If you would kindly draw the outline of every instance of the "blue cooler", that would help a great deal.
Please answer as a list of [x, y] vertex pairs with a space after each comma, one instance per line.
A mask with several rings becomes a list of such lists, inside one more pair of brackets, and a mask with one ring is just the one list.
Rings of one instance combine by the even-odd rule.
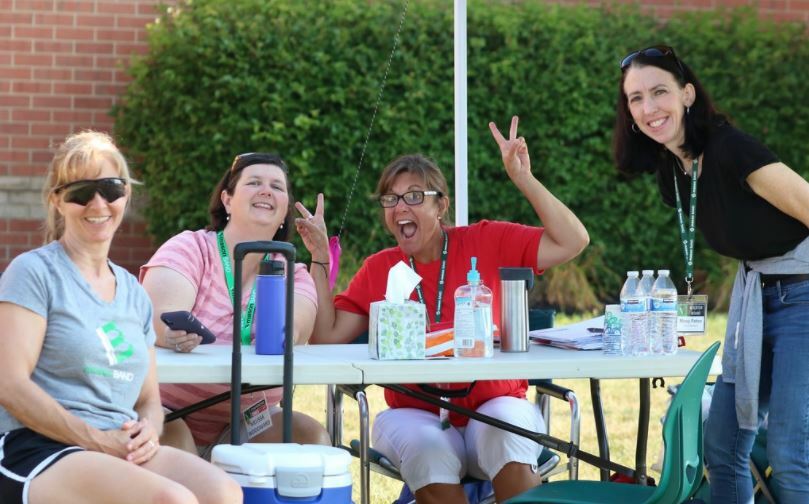
[[213, 448], [211, 462], [224, 470], [241, 485], [244, 495], [244, 504], [309, 503], [336, 504], [352, 504], [352, 486], [350, 468], [351, 456], [347, 451], [329, 446], [273, 443], [248, 443], [241, 445], [218, 445]]

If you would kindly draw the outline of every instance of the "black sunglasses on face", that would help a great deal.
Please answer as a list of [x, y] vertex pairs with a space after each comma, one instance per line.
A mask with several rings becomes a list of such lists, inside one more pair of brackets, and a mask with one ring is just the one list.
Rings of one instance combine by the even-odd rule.
[[442, 196], [440, 192], [431, 190], [425, 191], [418, 190], [406, 192], [402, 195], [398, 195], [392, 193], [379, 196], [378, 201], [383, 208], [389, 208], [396, 207], [400, 198], [409, 206], [416, 206], [422, 204], [425, 196]]
[[74, 203], [85, 206], [94, 198], [96, 193], [99, 193], [108, 203], [112, 203], [118, 199], [126, 195], [126, 187], [127, 183], [126, 179], [120, 178], [102, 178], [96, 179], [78, 180], [55, 188], [55, 194], [64, 193], [64, 202]]
[[628, 66], [629, 67], [634, 59], [640, 55], [641, 56], [656, 58], [671, 57], [675, 62], [683, 75], [685, 74], [681, 63], [679, 59], [676, 55], [672, 47], [663, 45], [656, 45], [640, 50], [631, 52], [621, 60], [620, 69], [624, 72]]

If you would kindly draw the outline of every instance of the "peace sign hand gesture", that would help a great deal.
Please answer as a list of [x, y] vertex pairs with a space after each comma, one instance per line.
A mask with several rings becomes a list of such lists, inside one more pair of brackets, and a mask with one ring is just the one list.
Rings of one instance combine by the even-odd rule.
[[489, 127], [494, 138], [500, 148], [502, 159], [508, 175], [515, 183], [520, 178], [531, 174], [530, 160], [527, 145], [524, 137], [517, 137], [517, 132], [519, 119], [516, 115], [512, 117], [508, 140], [502, 135], [494, 122], [489, 122]]
[[301, 202], [295, 202], [296, 208], [303, 218], [295, 218], [296, 229], [313, 260], [328, 263], [329, 261], [329, 247], [327, 230], [324, 218], [324, 197], [322, 193], [318, 193], [316, 207], [314, 214], [308, 211]]

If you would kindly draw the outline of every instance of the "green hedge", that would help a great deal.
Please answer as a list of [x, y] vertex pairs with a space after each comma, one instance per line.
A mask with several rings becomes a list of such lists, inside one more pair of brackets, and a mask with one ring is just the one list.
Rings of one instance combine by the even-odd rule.
[[[673, 211], [660, 202], [651, 175], [628, 182], [620, 181], [611, 162], [610, 142], [619, 77], [618, 60], [630, 50], [664, 41], [673, 46], [695, 70], [720, 107], [744, 129], [761, 139], [791, 166], [807, 175], [809, 154], [804, 138], [809, 118], [809, 52], [804, 25], [760, 22], [751, 11], [704, 12], [676, 18], [663, 25], [628, 8], [561, 7], [532, 2], [471, 1], [468, 9], [469, 161], [469, 221], [485, 218], [535, 223], [533, 210], [506, 177], [486, 124], [492, 119], [505, 129], [512, 114], [520, 114], [520, 132], [528, 141], [535, 175], [582, 218], [590, 233], [592, 245], [577, 264], [586, 266], [587, 282], [602, 301], [616, 297], [626, 268], [670, 267], [679, 279], [683, 265]], [[133, 160], [151, 201], [145, 212], [151, 231], [160, 241], [183, 229], [204, 226], [208, 193], [236, 153], [259, 150], [277, 151], [290, 162], [295, 195], [311, 208], [317, 191], [326, 193], [328, 225], [335, 232], [339, 229], [404, 2], [280, 0], [195, 0], [188, 5], [168, 10], [149, 30], [150, 52], [131, 66], [132, 81], [115, 113], [117, 134]], [[453, 184], [453, 27], [451, 2], [440, 0], [411, 1], [346, 220], [342, 238], [349, 275], [363, 256], [394, 243], [380, 223], [378, 208], [369, 198], [380, 170], [396, 155], [419, 151], [436, 158]], [[713, 287], [725, 276], [720, 259], [699, 244], [698, 269]]]

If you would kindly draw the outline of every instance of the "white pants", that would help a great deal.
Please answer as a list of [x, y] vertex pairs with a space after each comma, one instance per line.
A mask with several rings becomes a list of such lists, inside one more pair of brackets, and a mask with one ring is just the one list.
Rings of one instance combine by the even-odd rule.
[[[373, 425], [372, 440], [374, 448], [391, 461], [400, 471], [404, 480], [413, 492], [429, 484], [437, 483], [458, 484], [461, 478], [467, 474], [479, 479], [492, 480], [507, 463], [514, 462], [535, 466], [542, 449], [541, 445], [526, 438], [471, 419], [466, 427], [441, 430], [439, 416], [424, 410], [409, 408], [387, 409], [377, 415]], [[545, 432], [545, 425], [537, 407], [528, 400], [505, 396], [492, 399], [478, 407], [477, 412], [535, 432]]]

